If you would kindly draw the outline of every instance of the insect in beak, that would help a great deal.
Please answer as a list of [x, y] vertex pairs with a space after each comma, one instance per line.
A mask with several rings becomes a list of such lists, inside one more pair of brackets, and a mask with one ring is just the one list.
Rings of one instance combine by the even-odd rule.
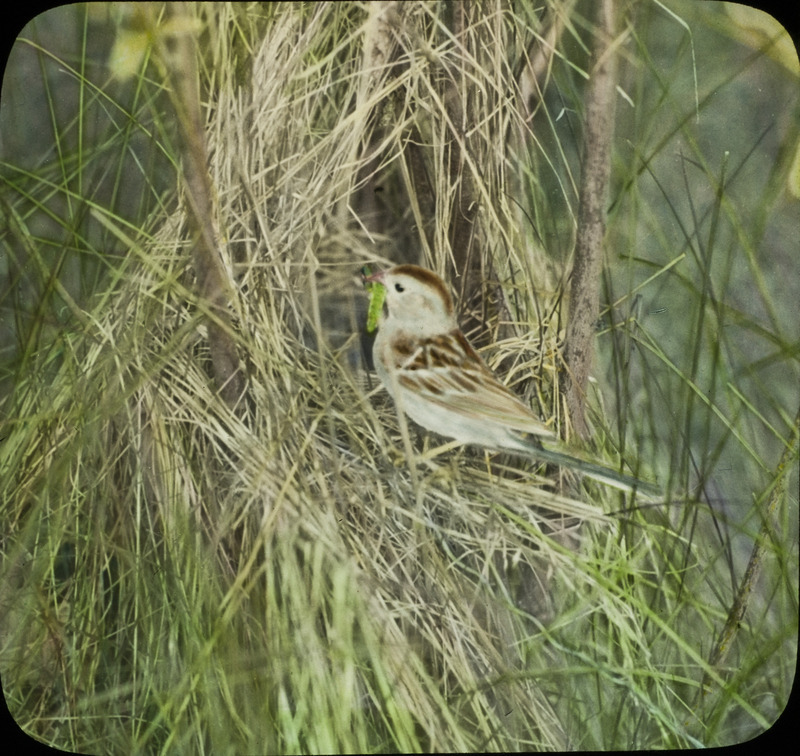
[[361, 270], [362, 282], [370, 297], [366, 329], [369, 334], [376, 329], [385, 298], [386, 290], [383, 282], [384, 278], [384, 272], [380, 271], [374, 274], [370, 274], [370, 267], [365, 265]]

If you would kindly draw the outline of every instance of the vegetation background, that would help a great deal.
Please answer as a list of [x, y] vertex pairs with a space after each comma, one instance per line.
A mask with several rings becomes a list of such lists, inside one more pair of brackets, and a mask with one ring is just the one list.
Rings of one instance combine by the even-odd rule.
[[491, 365], [573, 444], [559, 383], [582, 162], [586, 82], [597, 28], [591, 1], [484, 3], [93, 4], [59, 7], [33, 20], [20, 34], [7, 66], [0, 105], [0, 387], [0, 675], [8, 708], [25, 732], [74, 752], [290, 752], [681, 748], [739, 743], [767, 729], [786, 706], [796, 667], [798, 600], [798, 327], [796, 291], [800, 149], [797, 55], [787, 36], [764, 15], [724, 3], [619, 2], [618, 96], [591, 412], [594, 457], [660, 482], [665, 496], [656, 502], [633, 498], [512, 458], [437, 446], [439, 439], [414, 435], [415, 457], [406, 459], [392, 406], [370, 375], [360, 266], [412, 260], [438, 270], [453, 284], [465, 327]]

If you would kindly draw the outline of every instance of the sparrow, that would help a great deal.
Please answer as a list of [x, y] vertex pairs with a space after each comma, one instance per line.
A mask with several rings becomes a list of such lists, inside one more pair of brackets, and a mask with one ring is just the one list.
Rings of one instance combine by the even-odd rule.
[[404, 264], [370, 275], [363, 275], [364, 284], [374, 292], [377, 284], [382, 286], [383, 306], [377, 321], [378, 332], [373, 345], [373, 359], [378, 376], [400, 410], [423, 428], [465, 444], [518, 453], [573, 470], [618, 488], [653, 495], [660, 493], [655, 486], [542, 444], [559, 445], [555, 433], [535, 415], [529, 407], [502, 383], [486, 365], [464, 335], [457, 322], [453, 299], [441, 278], [432, 271], [413, 264]]

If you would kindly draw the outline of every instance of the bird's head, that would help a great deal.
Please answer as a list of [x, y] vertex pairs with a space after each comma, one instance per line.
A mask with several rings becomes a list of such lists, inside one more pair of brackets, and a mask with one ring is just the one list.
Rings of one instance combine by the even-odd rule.
[[383, 314], [379, 322], [379, 327], [389, 322], [395, 327], [421, 337], [437, 336], [457, 328], [452, 298], [441, 278], [431, 271], [416, 265], [404, 264], [372, 275], [367, 278], [369, 282], [382, 284], [386, 290]]

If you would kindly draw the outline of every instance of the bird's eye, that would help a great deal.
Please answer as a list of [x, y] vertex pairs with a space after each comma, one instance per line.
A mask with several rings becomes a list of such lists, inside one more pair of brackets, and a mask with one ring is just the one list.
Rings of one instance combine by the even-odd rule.
[[400, 293], [404, 291], [404, 286], [399, 283], [395, 283], [394, 287], [396, 292]]

